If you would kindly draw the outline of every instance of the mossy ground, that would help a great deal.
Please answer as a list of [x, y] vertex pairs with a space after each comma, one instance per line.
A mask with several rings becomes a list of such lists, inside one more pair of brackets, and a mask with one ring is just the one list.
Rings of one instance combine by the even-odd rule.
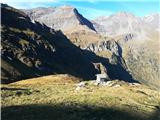
[[160, 93], [147, 87], [142, 85], [136, 86], [132, 86], [124, 82], [125, 83], [118, 87], [96, 86], [89, 82], [85, 82], [87, 83], [86, 87], [76, 91], [76, 85], [79, 81], [78, 79], [67, 75], [60, 75], [56, 76], [54, 75], [26, 80], [6, 85], [1, 85], [1, 90], [2, 116], [2, 120], [148, 120], [158, 120], [160, 115]]

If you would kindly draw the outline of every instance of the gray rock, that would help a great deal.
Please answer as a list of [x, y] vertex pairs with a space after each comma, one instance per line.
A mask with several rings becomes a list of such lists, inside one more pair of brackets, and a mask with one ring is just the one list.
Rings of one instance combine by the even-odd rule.
[[106, 51], [110, 51], [115, 54], [118, 55], [119, 55], [118, 48], [118, 44], [113, 40], [106, 40], [108, 41], [103, 41], [95, 43], [93, 43], [86, 47], [87, 50], [91, 51], [97, 53], [95, 52]]
[[86, 83], [85, 82], [81, 82], [77, 84], [77, 87], [85, 87]]
[[77, 86], [75, 90], [78, 91], [86, 86], [86, 83], [85, 82], [81, 82], [76, 85]]

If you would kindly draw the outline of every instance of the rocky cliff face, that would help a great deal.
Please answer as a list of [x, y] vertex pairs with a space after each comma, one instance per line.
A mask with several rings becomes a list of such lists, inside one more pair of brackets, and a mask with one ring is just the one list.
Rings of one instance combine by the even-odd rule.
[[110, 40], [106, 41], [102, 41], [95, 43], [93, 43], [86, 47], [85, 49], [91, 51], [95, 53], [103, 51], [108, 51], [108, 50], [112, 52], [118, 56], [120, 56], [119, 53], [118, 48], [118, 44], [113, 40]]
[[6, 83], [11, 82], [22, 79], [27, 78], [49, 74], [67, 73], [84, 79], [89, 79], [94, 77], [94, 68], [90, 61], [87, 61], [82, 54], [82, 51], [74, 45], [67, 39], [63, 33], [50, 28], [37, 22], [31, 22], [30, 18], [24, 13], [18, 10], [3, 4], [1, 4], [2, 21], [2, 25], [1, 29], [2, 33], [2, 44], [1, 48], [2, 54], [2, 67], [1, 65], [2, 73], [2, 82]]

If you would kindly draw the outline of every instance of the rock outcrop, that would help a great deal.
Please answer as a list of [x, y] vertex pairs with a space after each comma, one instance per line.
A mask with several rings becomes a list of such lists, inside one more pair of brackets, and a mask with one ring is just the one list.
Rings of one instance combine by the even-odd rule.
[[109, 51], [117, 55], [117, 56], [121, 56], [120, 55], [118, 48], [118, 42], [117, 44], [115, 40], [114, 42], [113, 38], [112, 40], [102, 41], [95, 43], [93, 43], [86, 47], [85, 49], [91, 51], [95, 53], [103, 51]]

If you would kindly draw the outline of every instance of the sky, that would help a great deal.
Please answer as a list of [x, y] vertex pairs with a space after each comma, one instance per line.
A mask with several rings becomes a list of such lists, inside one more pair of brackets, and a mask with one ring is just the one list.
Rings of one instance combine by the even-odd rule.
[[154, 13], [160, 13], [160, 4], [159, 0], [0, 0], [2, 4], [3, 3], [6, 3], [11, 6], [20, 9], [29, 9], [37, 7], [52, 7], [66, 5], [74, 6], [83, 16], [89, 19], [94, 19], [99, 16], [108, 16], [118, 12], [129, 12], [134, 14], [138, 16], [145, 16]]

